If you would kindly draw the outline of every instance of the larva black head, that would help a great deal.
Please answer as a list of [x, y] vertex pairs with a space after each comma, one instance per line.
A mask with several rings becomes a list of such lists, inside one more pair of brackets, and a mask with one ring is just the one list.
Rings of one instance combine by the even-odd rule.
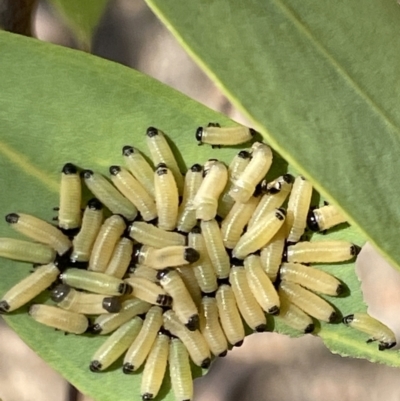
[[71, 291], [71, 287], [65, 284], [58, 284], [51, 292], [51, 298], [54, 302], [58, 303], [64, 300], [70, 292]]
[[282, 177], [285, 182], [289, 184], [293, 183], [294, 181], [294, 176], [290, 174], [284, 174]]
[[251, 153], [245, 150], [241, 150], [238, 154], [238, 158], [239, 157], [243, 159], [247, 159], [251, 158]]
[[257, 131], [251, 128], [249, 128], [249, 132], [251, 136], [253, 136], [260, 133], [257, 132]]
[[90, 179], [93, 175], [94, 174], [92, 170], [86, 169], [88, 170], [84, 170], [81, 172], [81, 176], [85, 179]]
[[119, 174], [121, 171], [121, 170], [120, 166], [112, 165], [114, 166], [110, 166], [109, 170], [110, 174], [115, 176]]
[[127, 283], [123, 282], [125, 283], [121, 283], [118, 287], [118, 292], [122, 295], [128, 295], [132, 293], [133, 289], [131, 285]]
[[200, 320], [199, 319], [199, 315], [197, 314], [191, 316], [188, 321], [185, 325], [189, 330], [190, 331], [195, 331], [199, 329]]
[[278, 182], [274, 185], [270, 187], [268, 187], [268, 184], [266, 190], [267, 193], [272, 195], [277, 194], [281, 191], [281, 183]]
[[102, 367], [102, 365], [99, 361], [95, 360], [93, 362], [92, 360], [89, 366], [90, 371], [95, 372], [95, 373], [100, 371]]
[[360, 253], [361, 249], [362, 248], [357, 245], [353, 244], [350, 249], [350, 253], [352, 256], [356, 256]]
[[131, 266], [136, 266], [134, 265], [138, 264], [139, 258], [141, 251], [143, 245], [139, 244], [134, 244], [133, 246], [132, 255], [130, 263]]
[[239, 259], [235, 258], [231, 258], [231, 260], [230, 261], [232, 266], [244, 266], [244, 260]]
[[200, 256], [199, 252], [193, 248], [189, 247], [186, 247], [184, 253], [184, 259], [189, 263], [193, 263], [199, 260]]
[[159, 175], [163, 175], [168, 173], [167, 165], [164, 163], [159, 163], [156, 167], [156, 174]]
[[338, 318], [339, 317], [337, 312], [335, 311], [333, 311], [329, 317], [329, 323], [333, 323], [337, 322]]
[[304, 329], [304, 333], [312, 333], [314, 331], [315, 327], [316, 326], [312, 323], [311, 323]]
[[77, 168], [74, 164], [70, 163], [66, 163], [63, 167], [61, 171], [64, 174], [68, 175], [73, 174], [77, 174]]
[[242, 346], [244, 341], [245, 340], [241, 340], [237, 342], [238, 343], [233, 344], [233, 346], [238, 347]]
[[351, 324], [354, 318], [354, 314], [349, 314], [351, 315], [348, 315], [342, 318], [342, 322], [345, 324]]
[[316, 232], [320, 231], [320, 228], [318, 223], [318, 219], [317, 219], [313, 210], [311, 210], [308, 212], [307, 219], [307, 225], [310, 230]]
[[172, 297], [168, 295], [164, 294], [159, 294], [157, 297], [156, 301], [157, 305], [164, 306], [164, 307], [168, 307], [172, 305]]
[[158, 135], [158, 129], [157, 129], [153, 127], [149, 127], [146, 132], [146, 135], [150, 138], [151, 138]]
[[15, 213], [11, 213], [5, 216], [5, 218], [6, 222], [10, 224], [14, 224], [18, 223], [19, 217], [19, 215]]
[[192, 165], [190, 169], [193, 172], [202, 172], [202, 168], [203, 169], [201, 165], [196, 163], [197, 164]]
[[93, 198], [89, 200], [87, 204], [87, 207], [92, 210], [101, 210], [103, 208], [103, 204], [96, 198]]
[[88, 331], [89, 332], [93, 334], [99, 334], [101, 333], [103, 329], [101, 325], [97, 323], [91, 326], [90, 327]]
[[255, 327], [255, 332], [265, 332], [267, 329], [267, 325], [265, 324], [261, 324]]
[[381, 351], [392, 348], [396, 345], [396, 342], [380, 342], [378, 346], [379, 351]]
[[84, 269], [88, 266], [88, 262], [78, 262], [71, 259], [72, 251], [72, 246], [69, 250], [62, 255], [57, 254], [55, 259], [54, 264], [60, 272], [62, 272], [66, 270], [73, 265], [73, 267], [78, 268]]
[[208, 369], [211, 363], [211, 359], [209, 358], [207, 358], [203, 360], [201, 364], [201, 367], [204, 369]]
[[150, 393], [144, 393], [143, 395], [142, 393], [142, 397], [141, 395], [143, 401], [148, 401], [153, 399], [154, 397], [154, 395]]
[[121, 304], [119, 299], [116, 297], [105, 297], [102, 302], [102, 305], [103, 309], [104, 309], [110, 313], [117, 313], [119, 312], [121, 308]]
[[131, 365], [133, 364], [126, 362], [123, 366], [123, 373], [125, 374], [129, 374], [133, 372], [134, 370], [134, 365]]
[[336, 291], [336, 295], [338, 295], [338, 296], [344, 293], [344, 292], [346, 288], [346, 286], [344, 284], [340, 283], [337, 287]]
[[282, 208], [281, 208], [277, 209], [277, 210], [275, 214], [276, 218], [282, 221], [283, 219], [284, 221], [284, 216], [286, 216], [286, 210]]
[[0, 302], [0, 314], [3, 313], [7, 313], [9, 311], [10, 307], [10, 306], [7, 301], [3, 300], [1, 301]]
[[267, 313], [271, 315], [278, 315], [280, 311], [280, 308], [276, 305], [268, 309]]
[[225, 357], [228, 353], [228, 351], [226, 350], [221, 353], [217, 355], [219, 356], [217, 357]]
[[161, 270], [157, 272], [156, 278], [159, 280], [161, 280], [169, 274], [172, 270], [173, 269], [167, 268], [162, 270]]
[[195, 137], [198, 142], [202, 143], [203, 131], [203, 127], [198, 127], [196, 131]]
[[134, 147], [127, 145], [122, 148], [122, 155], [125, 156], [129, 156], [136, 152], [135, 151]]

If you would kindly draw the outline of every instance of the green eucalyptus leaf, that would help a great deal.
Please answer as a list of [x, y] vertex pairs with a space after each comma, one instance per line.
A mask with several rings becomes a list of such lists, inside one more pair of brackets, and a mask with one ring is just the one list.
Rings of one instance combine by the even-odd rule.
[[355, 226], [399, 269], [400, 263], [400, 248], [397, 243], [397, 228], [400, 223], [400, 186], [396, 185], [400, 168], [400, 126], [398, 72], [400, 68], [400, 54], [396, 40], [400, 34], [400, 7], [395, 0], [337, 1], [256, 0], [246, 1], [204, 0], [183, 2], [176, 0], [146, 0], [154, 11], [208, 75], [216, 82], [231, 101], [245, 113], [267, 140], [289, 163], [311, 179], [316, 187], [324, 196], [340, 206]]
[[81, 42], [85, 49], [89, 50], [91, 44], [93, 33], [101, 18], [108, 3], [108, 0], [50, 0], [66, 21], [76, 35], [77, 39]]
[[[0, 32], [0, 51], [2, 55], [0, 70], [3, 77], [0, 106], [0, 215], [12, 212], [26, 212], [50, 221], [54, 214], [52, 208], [58, 204], [58, 192], [61, 167], [67, 162], [108, 175], [108, 166], [123, 163], [121, 150], [124, 145], [132, 144], [148, 154], [145, 143], [145, 133], [148, 126], [158, 127], [168, 134], [183, 171], [195, 162], [203, 162], [212, 156], [228, 162], [239, 149], [212, 149], [207, 146], [197, 146], [194, 136], [196, 128], [211, 121], [227, 125], [233, 124], [227, 117], [210, 110], [166, 86], [126, 67], [83, 53], [7, 33]], [[107, 401], [129, 399], [140, 395], [140, 373], [131, 376], [122, 374], [119, 361], [105, 372], [96, 374], [89, 371], [88, 366], [92, 355], [105, 338], [88, 335], [79, 336], [63, 334], [38, 324], [27, 315], [27, 306], [4, 317], [6, 321], [33, 350], [81, 391], [99, 401]], [[378, 352], [376, 344], [365, 344], [365, 336], [340, 324], [332, 325], [322, 324], [319, 333], [333, 350], [354, 356], [365, 357], [392, 365], [400, 366], [400, 358], [397, 352]], [[351, 296], [329, 300], [344, 314], [365, 310], [358, 280], [354, 272], [354, 263], [323, 267], [343, 280], [350, 289]], [[10, 287], [29, 274], [30, 265], [3, 259], [1, 264], [0, 277], [0, 294], [4, 294]], [[325, 238], [346, 238], [360, 245], [365, 242], [357, 231], [350, 227], [330, 233]], [[288, 171], [287, 163], [276, 154], [272, 176]], [[279, 322], [270, 319], [270, 327], [284, 334], [300, 335]], [[0, 226], [0, 237], [19, 237], [4, 221]], [[162, 390], [161, 399], [173, 400], [168, 379]], [[35, 302], [48, 301], [48, 294], [42, 294]], [[195, 369], [196, 376], [202, 373]]]

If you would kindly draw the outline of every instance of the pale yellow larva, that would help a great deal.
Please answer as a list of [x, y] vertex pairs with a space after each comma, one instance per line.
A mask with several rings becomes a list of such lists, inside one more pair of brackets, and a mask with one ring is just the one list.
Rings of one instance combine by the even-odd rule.
[[146, 140], [148, 147], [150, 151], [151, 157], [155, 166], [159, 165], [161, 163], [165, 163], [166, 165], [171, 171], [173, 175], [178, 189], [179, 195], [183, 195], [184, 180], [174, 155], [166, 139], [165, 135], [162, 131], [158, 129], [153, 127], [148, 127], [146, 135]]
[[200, 226], [195, 226], [189, 234], [188, 237], [188, 245], [193, 248], [196, 249], [200, 256], [199, 260], [192, 264], [192, 269], [196, 277], [196, 279], [201, 290], [205, 294], [213, 293], [218, 289], [217, 279], [212, 263], [209, 256], [203, 236], [201, 230]]
[[286, 174], [273, 181], [265, 184], [265, 194], [261, 198], [252, 216], [249, 221], [248, 225], [248, 229], [251, 229], [251, 227], [263, 218], [270, 212], [275, 209], [281, 207], [284, 202], [289, 194], [291, 190], [292, 186], [293, 178], [290, 174]]
[[217, 303], [215, 297], [205, 296], [201, 300], [200, 321], [200, 330], [208, 344], [212, 353], [216, 356], [222, 357], [227, 355], [228, 349], [228, 343], [219, 321], [219, 315]]
[[287, 243], [295, 243], [299, 241], [305, 230], [307, 222], [307, 216], [310, 205], [312, 193], [313, 189], [311, 183], [302, 176], [298, 176], [295, 180], [289, 198], [288, 202], [286, 223], [287, 231]]
[[182, 323], [173, 310], [168, 310], [163, 314], [164, 328], [167, 330], [173, 335], [180, 338], [186, 347], [193, 362], [198, 366], [204, 368], [208, 368], [211, 362], [211, 357], [208, 345], [199, 330], [191, 331]]
[[54, 261], [56, 257], [56, 251], [50, 247], [46, 245], [10, 238], [0, 238], [0, 257], [2, 257], [14, 260], [26, 262], [30, 262], [36, 264], [48, 264]]
[[157, 395], [161, 387], [165, 375], [168, 359], [170, 343], [170, 336], [162, 327], [158, 334], [146, 361], [142, 377], [141, 386], [141, 396], [143, 401], [153, 400]]
[[155, 199], [154, 176], [154, 172], [151, 166], [139, 151], [135, 148], [131, 146], [124, 146], [122, 151], [125, 161], [127, 167], [131, 173], [142, 185], [146, 189], [147, 193], [151, 195], [153, 199]]
[[217, 212], [218, 216], [224, 218], [227, 216], [235, 201], [229, 193], [234, 185], [234, 183], [249, 163], [251, 158], [251, 153], [245, 150], [242, 150], [233, 158], [228, 168], [228, 181], [219, 199], [218, 207]]
[[45, 221], [28, 214], [18, 213], [10, 213], [5, 218], [12, 228], [18, 232], [28, 237], [33, 240], [49, 246], [54, 249], [59, 255], [63, 255], [71, 248], [72, 244], [68, 237], [62, 233], [59, 229], [50, 224]]
[[82, 195], [81, 180], [76, 166], [71, 163], [68, 163], [63, 166], [62, 170], [60, 188], [60, 195], [58, 217], [58, 223], [60, 228], [67, 231], [76, 229], [80, 226], [82, 217], [81, 208], [81, 199]]
[[133, 244], [132, 240], [128, 238], [123, 237], [120, 238], [115, 247], [113, 253], [105, 271], [104, 270], [104, 274], [112, 276], [117, 278], [122, 279], [125, 275], [131, 262], [133, 248]]
[[185, 180], [182, 201], [179, 207], [178, 213], [177, 226], [177, 231], [188, 233], [195, 226], [197, 222], [196, 215], [196, 211], [190, 207], [196, 194], [203, 180], [203, 170], [202, 166], [198, 164], [194, 164], [187, 172], [185, 176]]
[[170, 342], [169, 355], [169, 360], [168, 358], [170, 376], [172, 387], [176, 401], [191, 401], [193, 397], [193, 382], [189, 358], [187, 348], [179, 338], [172, 337]]
[[166, 269], [160, 271], [157, 276], [161, 285], [168, 294], [172, 297], [173, 301], [172, 307], [180, 321], [191, 331], [197, 330], [199, 326], [199, 320], [198, 309], [178, 272], [172, 269]]
[[126, 374], [130, 373], [139, 369], [147, 357], [151, 349], [163, 322], [163, 317], [162, 308], [158, 306], [153, 306], [147, 313], [143, 323], [143, 325], [139, 333], [130, 346], [124, 358], [123, 367], [123, 372]]
[[151, 305], [150, 303], [141, 300], [137, 298], [126, 299], [122, 304], [119, 313], [112, 313], [102, 314], [96, 317], [90, 329], [91, 333], [103, 335], [107, 334], [115, 330], [123, 324], [127, 322], [136, 316], [146, 313], [150, 309]]
[[245, 258], [244, 263], [245, 270], [248, 283], [251, 290], [258, 303], [267, 314], [275, 314], [279, 313], [280, 303], [279, 297], [276, 290], [267, 274], [263, 270], [260, 258], [258, 255], [251, 254]]
[[269, 213], [249, 230], [241, 236], [232, 253], [235, 258], [243, 259], [248, 255], [257, 251], [263, 247], [269, 242], [284, 223], [286, 214], [285, 209], [276, 209]]
[[307, 219], [307, 224], [309, 229], [313, 231], [324, 231], [333, 227], [340, 224], [344, 223], [348, 220], [337, 207], [333, 205], [325, 205], [320, 208], [311, 210], [308, 214]]
[[287, 247], [286, 256], [288, 262], [301, 263], [336, 263], [350, 260], [357, 256], [360, 251], [360, 247], [347, 241], [339, 240], [333, 240], [329, 241], [316, 241], [312, 242], [304, 241], [298, 243]]
[[137, 242], [142, 244], [151, 246], [157, 248], [162, 248], [167, 246], [180, 245], [185, 245], [186, 241], [185, 236], [179, 233], [173, 232], [169, 232], [161, 229], [151, 224], [144, 222], [139, 221], [135, 221], [128, 227], [129, 236]]
[[230, 265], [229, 257], [224, 246], [219, 226], [215, 219], [207, 221], [201, 221], [201, 229], [207, 250], [209, 256], [213, 266], [216, 275], [218, 279], [223, 279], [229, 277]]
[[137, 337], [142, 327], [143, 323], [142, 319], [139, 317], [135, 317], [121, 326], [110, 336], [106, 340], [95, 353], [92, 357], [89, 367], [92, 372], [97, 372], [105, 370], [123, 354]]
[[272, 238], [268, 244], [260, 250], [260, 258], [262, 267], [265, 272], [271, 280], [273, 282], [275, 282], [277, 277], [280, 265], [282, 261], [282, 256], [284, 252], [285, 242], [286, 228], [284, 224]]
[[262, 332], [266, 330], [266, 318], [263, 311], [257, 302], [248, 283], [245, 268], [242, 266], [243, 262], [236, 264], [234, 260], [233, 263], [230, 274], [229, 281], [236, 299], [236, 303], [243, 318], [251, 329], [258, 332]]
[[383, 350], [393, 348], [396, 344], [396, 338], [393, 332], [385, 325], [376, 319], [369, 315], [365, 313], [353, 313], [355, 314], [348, 315], [343, 318], [343, 322], [347, 325], [355, 329], [365, 333], [371, 336], [367, 343], [375, 341], [379, 341], [379, 350]]
[[344, 291], [344, 286], [340, 281], [330, 274], [318, 269], [298, 263], [282, 263], [280, 270], [280, 276], [281, 280], [293, 282], [298, 284], [312, 291], [327, 295], [334, 296], [340, 295]]
[[199, 143], [199, 145], [204, 143], [209, 144], [213, 146], [232, 146], [244, 143], [251, 141], [253, 137], [257, 132], [251, 128], [243, 126], [229, 127], [221, 127], [217, 124], [210, 123], [208, 126], [202, 127], [198, 127], [196, 131], [196, 139]]
[[115, 277], [107, 275], [103, 273], [95, 272], [74, 268], [69, 268], [60, 275], [60, 278], [63, 283], [75, 288], [84, 290], [99, 294], [114, 296], [128, 294], [132, 292], [132, 288], [124, 281]]
[[51, 291], [51, 298], [60, 308], [74, 312], [90, 315], [96, 315], [106, 313], [118, 313], [121, 308], [120, 300], [116, 297], [107, 297], [101, 294], [96, 294], [81, 292], [65, 284], [59, 284]]
[[286, 296], [289, 301], [300, 308], [309, 315], [317, 319], [327, 322], [332, 323], [337, 320], [338, 315], [334, 308], [326, 301], [315, 294], [297, 284], [290, 282], [282, 281], [279, 288]]
[[154, 220], [157, 216], [157, 211], [154, 199], [134, 176], [130, 174], [130, 172], [124, 168], [119, 166], [111, 166], [109, 170], [112, 182], [116, 187], [138, 210], [145, 221], [149, 221]]
[[34, 304], [29, 309], [29, 315], [36, 321], [40, 323], [68, 333], [83, 334], [87, 330], [89, 322], [85, 315], [64, 310], [54, 306], [39, 304]]
[[125, 279], [125, 282], [132, 286], [133, 290], [132, 295], [138, 298], [151, 304], [163, 306], [171, 306], [172, 302], [172, 299], [161, 286], [145, 278], [141, 277], [135, 277], [132, 274], [130, 278]]
[[177, 223], [178, 215], [179, 195], [174, 176], [164, 163], [161, 163], [156, 166], [156, 170], [154, 176], [156, 205], [158, 217], [158, 227], [163, 230], [170, 231], [175, 230]]
[[72, 262], [89, 262], [91, 252], [95, 241], [103, 221], [103, 206], [100, 201], [94, 198], [89, 200], [83, 215], [82, 224], [79, 232], [74, 238], [72, 242], [73, 248], [70, 258]]
[[100, 174], [96, 173], [91, 170], [83, 170], [82, 175], [86, 185], [89, 189], [112, 213], [121, 215], [130, 222], [135, 219], [137, 215], [137, 208], [126, 198], [104, 177]]
[[157, 270], [161, 270], [169, 267], [173, 267], [190, 264], [197, 261], [199, 258], [199, 254], [195, 249], [185, 246], [175, 245], [177, 246], [170, 246], [159, 249], [145, 245], [136, 244], [134, 248], [133, 258], [132, 259], [133, 263], [142, 264]]
[[219, 314], [221, 325], [229, 343], [235, 346], [242, 346], [245, 335], [243, 324], [238, 310], [235, 297], [231, 287], [226, 284], [222, 284], [218, 289], [216, 293], [216, 298]]
[[105, 220], [97, 236], [92, 249], [92, 252], [90, 256], [88, 270], [99, 272], [103, 272], [105, 271], [113, 253], [116, 245], [126, 228], [125, 220], [119, 215], [113, 215]]
[[291, 303], [283, 291], [279, 289], [280, 307], [280, 311], [277, 319], [282, 319], [287, 325], [297, 330], [301, 331], [305, 333], [310, 333], [314, 331], [315, 326], [313, 321], [311, 317], [302, 310], [295, 305]]
[[224, 189], [228, 179], [228, 172], [225, 164], [217, 160], [211, 159], [206, 164], [204, 168], [204, 178], [192, 202], [192, 208], [196, 210], [196, 218], [202, 220], [209, 220], [214, 219], [217, 213], [218, 201], [220, 195]]
[[253, 146], [252, 159], [240, 176], [235, 182], [233, 187], [230, 192], [231, 197], [236, 201], [244, 203], [248, 201], [253, 194], [258, 183], [265, 177], [271, 166], [273, 158], [272, 151], [270, 147], [262, 143], [257, 142]]
[[221, 232], [224, 244], [226, 248], [232, 249], [235, 247], [241, 236], [245, 227], [249, 221], [250, 217], [252, 216], [260, 200], [259, 197], [252, 196], [246, 203], [235, 202], [232, 208], [221, 224]]
[[52, 263], [35, 268], [34, 272], [20, 281], [10, 289], [0, 299], [0, 312], [5, 312], [3, 313], [14, 311], [27, 303], [46, 289], [56, 280], [60, 272], [56, 265]]

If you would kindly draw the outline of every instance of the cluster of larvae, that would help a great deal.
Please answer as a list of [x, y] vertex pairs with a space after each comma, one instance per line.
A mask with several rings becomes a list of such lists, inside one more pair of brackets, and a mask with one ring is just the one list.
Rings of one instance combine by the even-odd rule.
[[[51, 299], [55, 305], [35, 304], [30, 306], [29, 313], [36, 321], [66, 332], [78, 334], [89, 332], [100, 335], [111, 334], [93, 356], [89, 366], [92, 372], [104, 371], [124, 353], [123, 372], [129, 374], [144, 366], [141, 390], [143, 401], [157, 397], [168, 365], [176, 401], [191, 400], [193, 389], [189, 358], [197, 365], [207, 369], [213, 356], [225, 356], [230, 346], [241, 346], [245, 336], [244, 321], [254, 332], [266, 331], [268, 315], [275, 315], [288, 325], [305, 333], [314, 332], [314, 319], [335, 323], [339, 317], [337, 311], [319, 295], [338, 296], [345, 286], [339, 280], [309, 264], [343, 262], [354, 258], [360, 249], [357, 245], [344, 241], [301, 241], [307, 225], [311, 231], [323, 231], [346, 221], [343, 215], [332, 204], [310, 210], [312, 186], [304, 177], [286, 174], [271, 181], [264, 180], [273, 160], [272, 151], [265, 143], [255, 142], [249, 151], [240, 151], [228, 166], [215, 159], [209, 159], [204, 165], [194, 164], [183, 177], [162, 131], [149, 127], [146, 138], [155, 171], [137, 149], [125, 145], [122, 150], [126, 167], [113, 165], [109, 168], [111, 181], [91, 170], [80, 171], [70, 162], [62, 168], [58, 228], [29, 214], [11, 213], [5, 217], [11, 227], [36, 242], [0, 238], [0, 256], [36, 264], [36, 270], [4, 294], [0, 301], [0, 312], [11, 312], [24, 305], [51, 286]], [[244, 127], [226, 128], [213, 124], [196, 130], [196, 138], [201, 142], [217, 145], [234, 145], [251, 140], [255, 131]], [[367, 333], [380, 342], [380, 350], [395, 345], [394, 335], [387, 328], [367, 315], [357, 313], [344, 318], [344, 322]], [[82, 180], [95, 197], [88, 202], [83, 214], [81, 210]]]

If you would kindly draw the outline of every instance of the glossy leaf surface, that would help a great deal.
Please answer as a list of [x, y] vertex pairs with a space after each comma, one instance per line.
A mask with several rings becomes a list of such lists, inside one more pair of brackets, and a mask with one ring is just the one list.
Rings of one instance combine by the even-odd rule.
[[245, 113], [271, 144], [288, 162], [312, 180], [319, 191], [342, 208], [354, 224], [399, 268], [400, 262], [400, 248], [397, 244], [397, 228], [400, 223], [400, 186], [396, 184], [400, 167], [400, 116], [398, 109], [400, 90], [397, 77], [400, 66], [400, 53], [395, 39], [400, 35], [400, 6], [393, 0], [341, 1], [250, 0], [244, 5], [242, 1], [204, 0], [183, 3], [178, 0], [147, 0], [148, 3], [198, 63], [219, 85], [228, 97]]

